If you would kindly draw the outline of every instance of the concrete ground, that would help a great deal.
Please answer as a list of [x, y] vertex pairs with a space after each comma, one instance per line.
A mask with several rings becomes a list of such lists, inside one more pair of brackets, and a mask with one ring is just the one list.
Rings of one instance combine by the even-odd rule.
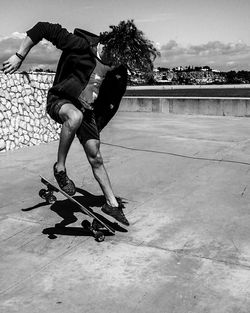
[[[248, 313], [250, 306], [250, 189], [249, 185], [250, 171], [250, 120], [246, 118], [187, 116], [150, 113], [120, 113], [102, 133], [102, 152], [116, 195], [122, 197], [126, 205], [125, 213], [132, 226], [117, 231], [115, 236], [107, 236], [104, 242], [99, 243], [82, 230], [81, 223], [86, 217], [73, 205], [62, 197], [52, 206], [46, 204], [37, 194], [41, 186], [38, 173], [52, 179], [51, 168], [56, 157], [57, 142], [0, 154], [0, 209], [1, 258], [0, 267], [0, 313], [41, 313], [48, 312], [59, 313], [100, 312], [119, 313]], [[67, 166], [69, 175], [75, 180], [80, 192], [74, 197], [99, 213], [103, 200], [100, 190], [92, 175], [80, 145], [75, 141], [70, 152]], [[66, 224], [65, 228], [54, 228], [57, 223]]]

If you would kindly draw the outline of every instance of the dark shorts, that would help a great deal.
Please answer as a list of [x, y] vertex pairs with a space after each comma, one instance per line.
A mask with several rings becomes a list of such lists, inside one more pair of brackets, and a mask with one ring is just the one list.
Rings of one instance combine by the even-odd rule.
[[[98, 129], [97, 125], [94, 111], [86, 110], [83, 114], [83, 120], [81, 125], [77, 131], [76, 134], [80, 142], [83, 144], [90, 139], [93, 139], [100, 140], [99, 130]], [[47, 112], [53, 120], [60, 124], [63, 124], [63, 121], [60, 119], [59, 112], [62, 106], [66, 103], [71, 103], [74, 105], [70, 100], [60, 98], [59, 96], [49, 93], [47, 99]]]

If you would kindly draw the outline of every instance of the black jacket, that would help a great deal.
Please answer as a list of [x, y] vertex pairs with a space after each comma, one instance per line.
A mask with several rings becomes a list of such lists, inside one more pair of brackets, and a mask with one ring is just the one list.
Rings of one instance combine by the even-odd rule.
[[[97, 44], [100, 41], [98, 36], [89, 32], [79, 29], [75, 29], [74, 34], [69, 32], [58, 24], [54, 24], [46, 22], [38, 22], [34, 27], [27, 31], [27, 34], [32, 40], [36, 44], [44, 38], [54, 44], [57, 48], [62, 50], [62, 54], [59, 61], [53, 85], [49, 92], [49, 93], [53, 93], [70, 100], [77, 106], [80, 104], [78, 99], [82, 91], [86, 86], [89, 80], [90, 76], [94, 69], [96, 64], [96, 57], [92, 50], [92, 46]], [[120, 94], [115, 96], [116, 99], [121, 98], [126, 89], [127, 77], [127, 71], [121, 66], [112, 70], [107, 76], [108, 82], [105, 83], [106, 78], [104, 79], [103, 84], [109, 87], [111, 92], [119, 93]], [[123, 80], [118, 83], [123, 87], [118, 90], [112, 90], [112, 84], [109, 83], [117, 78]]]

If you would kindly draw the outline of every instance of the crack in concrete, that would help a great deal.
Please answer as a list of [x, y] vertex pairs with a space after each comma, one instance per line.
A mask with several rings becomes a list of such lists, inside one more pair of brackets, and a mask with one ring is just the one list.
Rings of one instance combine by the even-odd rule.
[[23, 283], [34, 277], [45, 269], [50, 265], [57, 261], [57, 260], [61, 258], [65, 255], [69, 254], [72, 250], [84, 243], [87, 239], [85, 239], [77, 244], [72, 246], [62, 253], [60, 254], [56, 257], [43, 266], [38, 270], [32, 273], [26, 277], [18, 281], [6, 288], [2, 290], [0, 290], [0, 295], [3, 295], [10, 291], [14, 289]]
[[[42, 222], [30, 220], [29, 219], [25, 219], [9, 216], [8, 217], [9, 219], [14, 220], [19, 222], [23, 222], [33, 224], [43, 226], [47, 226], [51, 224], [40, 223]], [[0, 242], [3, 242], [8, 240], [14, 237], [19, 234], [24, 232], [31, 227], [30, 225], [17, 232], [8, 237], [1, 240]]]
[[[189, 253], [183, 249], [170, 249], [157, 246], [148, 244], [144, 241], [140, 241], [136, 242], [135, 240], [131, 241], [128, 242], [119, 238], [119, 241], [118, 239], [116, 240], [112, 239], [112, 241], [117, 243], [121, 243], [138, 247], [155, 249], [163, 251], [170, 253], [174, 253], [175, 255], [182, 256], [187, 256], [193, 258], [206, 260], [218, 263], [221, 263], [227, 266], [230, 265], [239, 267], [243, 269], [250, 270], [250, 265], [239, 264], [239, 263], [208, 257], [202, 256], [195, 254]], [[3, 295], [10, 291], [14, 289], [23, 283], [31, 279], [44, 270], [59, 259], [68, 254], [77, 247], [83, 244], [85, 241], [90, 239], [91, 238], [86, 238], [86, 239], [70, 247], [65, 251], [57, 256], [39, 269], [28, 276], [17, 282], [16, 282], [3, 290], [0, 290], [0, 295]]]
[[194, 258], [202, 259], [207, 260], [218, 263], [221, 263], [225, 265], [230, 265], [242, 268], [243, 269], [245, 269], [250, 270], [250, 265], [242, 264], [236, 262], [209, 257], [199, 255], [187, 252], [185, 249], [171, 249], [157, 246], [148, 244], [143, 241], [136, 243], [136, 241], [131, 241], [127, 242], [123, 241], [121, 242], [135, 246], [142, 247], [155, 249], [171, 253], [175, 253], [177, 255], [182, 256], [186, 256]]
[[237, 161], [225, 159], [221, 158], [222, 159], [210, 158], [200, 157], [196, 157], [189, 155], [180, 154], [176, 153], [155, 150], [143, 149], [133, 147], [129, 147], [121, 145], [108, 143], [106, 142], [102, 142], [103, 145], [111, 146], [113, 147], [125, 149], [134, 151], [151, 153], [158, 154], [169, 155], [171, 156], [184, 158], [196, 160], [206, 161], [224, 163], [232, 163], [237, 164], [250, 166], [250, 164], [249, 162]]
[[242, 198], [243, 197], [247, 188], [247, 187], [246, 185], [241, 194]]
[[8, 240], [25, 231], [30, 227], [25, 227], [27, 228], [24, 228], [21, 230], [15, 233], [8, 237], [1, 240], [1, 242], [7, 241]]

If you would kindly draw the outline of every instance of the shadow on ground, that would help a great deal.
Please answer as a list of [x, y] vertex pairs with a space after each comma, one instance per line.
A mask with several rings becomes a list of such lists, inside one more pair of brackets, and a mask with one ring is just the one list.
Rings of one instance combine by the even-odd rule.
[[[84, 229], [84, 220], [81, 224], [83, 227], [69, 227], [67, 226], [74, 223], [78, 220], [74, 213], [80, 212], [87, 216], [89, 216], [81, 210], [79, 206], [68, 199], [63, 200], [58, 200], [51, 205], [50, 209], [63, 219], [59, 223], [54, 224], [56, 226], [43, 229], [42, 233], [50, 236], [47, 237], [51, 239], [55, 239], [58, 237], [55, 235], [80, 236], [92, 236], [92, 233], [88, 229]], [[127, 232], [127, 230], [121, 226], [116, 222], [112, 222], [101, 214], [98, 213], [90, 207], [96, 207], [101, 208], [105, 203], [105, 197], [102, 195], [94, 195], [83, 189], [77, 187], [77, 192], [82, 194], [72, 197], [83, 206], [96, 215], [96, 217], [113, 229], [113, 230], [121, 232]], [[33, 210], [49, 204], [45, 201], [35, 205], [31, 207], [22, 209], [25, 212]], [[117, 200], [121, 203], [124, 209], [126, 203], [124, 199], [118, 197]], [[104, 236], [111, 236], [112, 234], [107, 230], [103, 230]]]

